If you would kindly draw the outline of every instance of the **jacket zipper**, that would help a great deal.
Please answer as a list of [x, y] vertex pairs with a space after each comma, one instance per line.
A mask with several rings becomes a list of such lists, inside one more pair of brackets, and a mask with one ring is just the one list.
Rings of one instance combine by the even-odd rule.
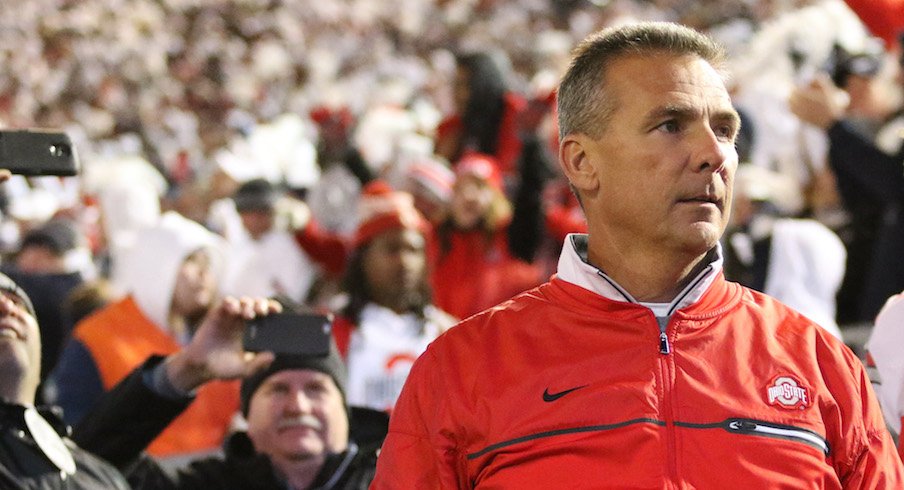
[[669, 319], [669, 317], [661, 317], [655, 316], [658, 325], [659, 331], [659, 352], [664, 355], [667, 355], [671, 353], [671, 348], [666, 331]]
[[667, 448], [668, 472], [671, 482], [679, 482], [676, 425], [672, 402], [674, 385], [673, 387], [674, 356], [670, 355], [672, 350], [667, 333], [667, 329], [671, 319], [685, 298], [700, 285], [713, 270], [713, 266], [709, 265], [672, 301], [671, 306], [666, 316], [660, 317], [654, 314], [659, 330], [659, 347], [661, 372], [663, 377], [663, 410], [665, 415]]
[[659, 361], [662, 380], [663, 405], [662, 409], [665, 423], [667, 451], [666, 457], [668, 474], [671, 481], [677, 481], [678, 477], [677, 449], [676, 434], [672, 402], [673, 378], [672, 373], [673, 359], [671, 355], [671, 348], [666, 331], [669, 321], [669, 317], [655, 317], [659, 328], [659, 351], [661, 355]]
[[790, 440], [803, 443], [820, 449], [827, 457], [831, 451], [828, 442], [820, 435], [812, 431], [792, 426], [770, 423], [756, 420], [735, 418], [729, 419], [724, 422], [723, 428], [729, 432], [745, 435], [755, 435]]
[[670, 309], [665, 317], [656, 317], [659, 326], [660, 332], [659, 340], [660, 344], [660, 353], [665, 355], [670, 354], [671, 349], [666, 332], [666, 328], [669, 320], [681, 304], [682, 306], [682, 301], [704, 281], [710, 274], [713, 270], [713, 265], [708, 265], [691, 283], [687, 285], [681, 293], [672, 301]]
[[359, 447], [354, 443], [350, 442], [347, 449], [345, 456], [328, 481], [322, 485], [310, 490], [326, 490], [333, 489], [338, 483], [340, 479], [344, 477], [352, 462], [359, 452]]

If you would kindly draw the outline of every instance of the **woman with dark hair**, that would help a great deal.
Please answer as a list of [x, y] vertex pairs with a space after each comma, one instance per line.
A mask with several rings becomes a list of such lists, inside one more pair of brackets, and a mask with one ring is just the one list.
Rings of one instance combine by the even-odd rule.
[[432, 305], [428, 275], [427, 243], [430, 226], [414, 207], [412, 197], [406, 193], [394, 191], [381, 181], [374, 181], [365, 188], [360, 207], [360, 223], [356, 232], [343, 283], [346, 301], [334, 323], [334, 338], [348, 365], [347, 400], [349, 404], [383, 410], [392, 409], [414, 361], [436, 337], [454, 324], [455, 319]]
[[526, 101], [519, 95], [508, 90], [504, 74], [491, 54], [480, 52], [459, 55], [456, 59], [457, 69], [454, 86], [456, 113], [445, 118], [436, 129], [435, 153], [454, 163], [469, 151], [491, 155], [498, 160], [503, 175], [507, 177], [515, 172], [522, 145], [518, 135], [518, 118], [526, 106]]

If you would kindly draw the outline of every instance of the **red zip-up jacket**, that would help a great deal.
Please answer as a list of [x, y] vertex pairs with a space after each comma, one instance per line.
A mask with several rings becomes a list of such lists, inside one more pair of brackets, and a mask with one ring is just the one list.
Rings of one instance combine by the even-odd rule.
[[556, 276], [548, 283], [462, 322], [437, 339], [415, 364], [393, 414], [372, 489], [481, 488], [593, 488], [768, 489], [904, 488], [904, 472], [861, 363], [845, 345], [809, 320], [771, 298], [724, 280], [718, 265], [709, 274], [710, 286], [700, 286], [700, 297], [688, 305], [675, 301], [676, 308], [662, 328], [650, 309], [634, 302], [614, 300]]

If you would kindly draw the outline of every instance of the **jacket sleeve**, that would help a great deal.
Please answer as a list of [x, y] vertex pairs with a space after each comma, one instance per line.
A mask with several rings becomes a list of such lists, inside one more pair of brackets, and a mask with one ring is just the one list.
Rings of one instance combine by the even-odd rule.
[[125, 473], [129, 473], [128, 468], [137, 461], [145, 447], [179, 415], [189, 406], [191, 399], [173, 400], [157, 394], [147, 387], [143, 379], [145, 371], [162, 361], [163, 357], [155, 356], [133, 371], [110, 391], [100, 398], [98, 402], [79, 424], [74, 427], [72, 438], [83, 448], [107, 460]]
[[[836, 470], [845, 489], [864, 489], [904, 488], [904, 467], [896, 451], [895, 444], [886, 428], [882, 413], [865, 369], [858, 359], [851, 353], [845, 352], [850, 370], [847, 374], [853, 383], [848, 382], [850, 393], [840, 394], [836, 393], [836, 398], [840, 400], [844, 436], [836, 444], [845, 446], [836, 457]], [[839, 378], [836, 385], [844, 384]]]
[[361, 153], [356, 148], [350, 148], [344, 156], [343, 162], [346, 167], [356, 178], [360, 183], [362, 187], [366, 185], [375, 178], [375, 177]]
[[894, 443], [886, 430], [870, 434], [869, 441], [860, 460], [849, 477], [843, 481], [845, 489], [897, 489], [904, 488], [904, 473], [901, 468], [901, 461], [894, 448]]
[[[904, 461], [904, 442], [899, 439], [898, 446], [898, 454], [900, 458]], [[901, 422], [904, 422], [904, 417], [901, 417]]]
[[295, 231], [294, 236], [295, 242], [316, 262], [322, 266], [324, 270], [332, 276], [338, 278], [344, 273], [345, 267], [352, 248], [350, 242], [338, 234], [332, 233], [320, 227], [313, 217], [308, 222], [306, 226]]
[[839, 185], [845, 185], [849, 182], [881, 201], [886, 203], [900, 200], [904, 186], [904, 170], [902, 170], [902, 155], [889, 155], [879, 150], [876, 146], [853, 131], [843, 120], [829, 127], [828, 134], [830, 140], [829, 161], [832, 167], [838, 175], [839, 180], [844, 179], [848, 182], [840, 182]]
[[414, 364], [390, 419], [389, 432], [378, 457], [376, 475], [370, 489], [443, 489], [470, 488], [466, 475], [465, 460], [454, 441], [452, 427], [444, 427], [442, 421], [448, 418], [448, 409], [445, 403], [443, 383], [436, 373], [441, 372], [429, 348]]

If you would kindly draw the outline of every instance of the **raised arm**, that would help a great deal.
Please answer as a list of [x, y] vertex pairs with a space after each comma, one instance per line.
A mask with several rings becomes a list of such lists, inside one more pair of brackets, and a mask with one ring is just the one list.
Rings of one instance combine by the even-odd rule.
[[73, 439], [82, 447], [106, 459], [127, 473], [148, 444], [191, 404], [194, 390], [208, 381], [243, 377], [266, 367], [273, 359], [273, 353], [247, 353], [242, 348], [242, 334], [246, 320], [278, 311], [281, 307], [271, 300], [245, 298], [241, 299], [227, 298], [211, 311], [202, 323], [189, 345], [180, 351], [165, 358], [157, 356], [151, 358], [104, 395], [73, 431]]

